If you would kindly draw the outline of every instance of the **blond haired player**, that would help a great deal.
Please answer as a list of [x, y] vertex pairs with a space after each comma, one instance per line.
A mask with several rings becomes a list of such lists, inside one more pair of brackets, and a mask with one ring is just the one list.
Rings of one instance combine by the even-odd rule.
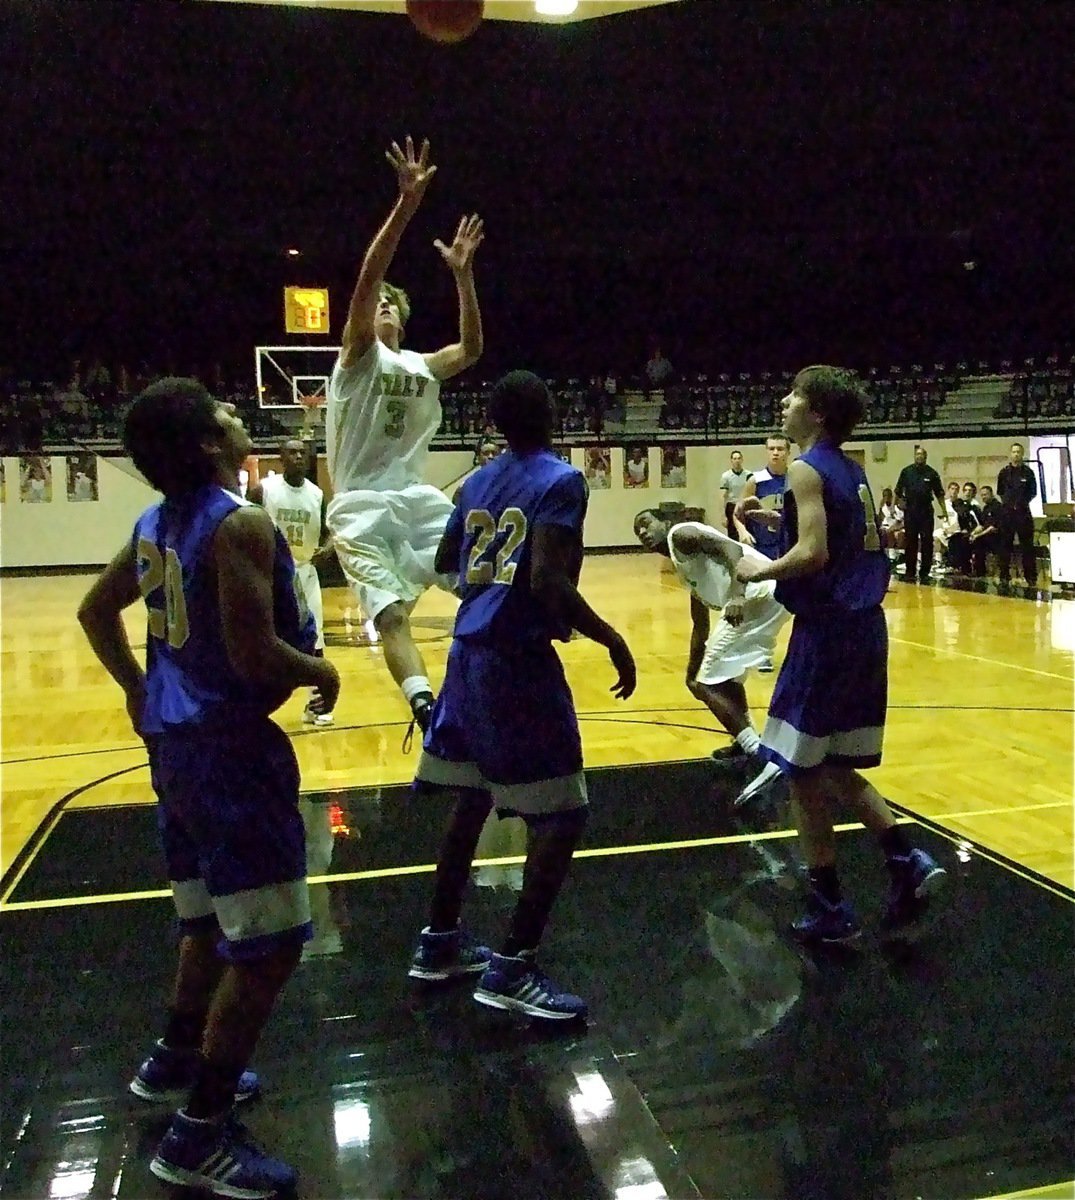
[[417, 159], [410, 136], [402, 149], [394, 141], [386, 156], [396, 172], [399, 192], [390, 214], [369, 245], [350, 304], [341, 350], [329, 383], [326, 408], [327, 457], [334, 490], [327, 517], [342, 568], [365, 614], [375, 624], [389, 668], [423, 733], [428, 724], [434, 698], [425, 665], [411, 634], [409, 615], [417, 599], [434, 582], [451, 590], [455, 579], [436, 575], [433, 559], [453, 506], [440, 490], [421, 482], [429, 445], [441, 422], [440, 383], [477, 362], [484, 344], [473, 272], [474, 255], [483, 238], [483, 223], [476, 215], [462, 218], [450, 247], [439, 240], [433, 242], [455, 278], [459, 302], [459, 340], [431, 354], [400, 349], [410, 306], [406, 294], [384, 281], [404, 229], [413, 217], [437, 168], [429, 162], [429, 143], [424, 141]]

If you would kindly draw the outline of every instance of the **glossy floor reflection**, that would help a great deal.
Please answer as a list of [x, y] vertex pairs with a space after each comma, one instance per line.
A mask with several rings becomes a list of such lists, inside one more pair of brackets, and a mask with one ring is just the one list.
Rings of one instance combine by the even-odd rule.
[[[397, 788], [306, 798], [307, 827], [317, 933], [258, 1050], [267, 1093], [247, 1119], [257, 1136], [298, 1168], [304, 1198], [392, 1198], [785, 1197], [797, 1200], [987, 1196], [1073, 1178], [1072, 899], [922, 828], [914, 834], [953, 874], [945, 920], [916, 947], [885, 948], [873, 932], [886, 881], [879, 855], [860, 829], [839, 835], [846, 888], [868, 922], [857, 950], [806, 956], [783, 935], [799, 901], [793, 843], [778, 805], [737, 819], [729, 807], [742, 775], [704, 761], [592, 772], [593, 820], [548, 935], [543, 961], [552, 976], [588, 998], [593, 1016], [588, 1029], [539, 1028], [474, 1004], [466, 987], [412, 987], [405, 972], [426, 901], [441, 815], [438, 802]], [[131, 896], [162, 887], [151, 808], [75, 811], [62, 817], [10, 899], [35, 905], [4, 916], [2, 1190], [17, 1198], [164, 1197], [147, 1164], [169, 1114], [129, 1099], [125, 1084], [156, 1028], [174, 962], [169, 900]], [[474, 931], [495, 940], [514, 904], [523, 831], [516, 821], [487, 827], [466, 915]]]

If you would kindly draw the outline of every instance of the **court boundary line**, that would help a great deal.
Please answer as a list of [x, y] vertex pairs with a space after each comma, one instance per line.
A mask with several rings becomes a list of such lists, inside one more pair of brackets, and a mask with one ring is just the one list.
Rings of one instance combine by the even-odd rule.
[[[1056, 1183], [1033, 1187], [981, 1198], [981, 1200], [1075, 1200], [1075, 1181], [1062, 1180]], [[1059, 1189], [1066, 1189], [1063, 1193]]]
[[[1070, 902], [1075, 904], [1075, 890], [1045, 876], [1031, 868], [981, 844], [968, 834], [947, 828], [939, 819], [922, 816], [901, 803], [888, 798], [888, 803], [891, 809], [950, 841], [961, 843], [965, 848], [969, 848], [982, 857], [1018, 876]], [[1016, 812], [1018, 809], [1003, 809], [999, 812]], [[954, 820], [955, 814], [945, 814]], [[961, 819], [971, 819], [967, 815]]]
[[[601, 858], [689, 849], [702, 849], [718, 845], [745, 844], [771, 840], [790, 840], [798, 836], [794, 828], [693, 839], [683, 839], [665, 843], [644, 843], [592, 848], [576, 851], [574, 858]], [[56, 897], [38, 900], [0, 902], [0, 915], [7, 913], [130, 902], [147, 899], [168, 898], [172, 895], [170, 888], [140, 890], [135, 892], [93, 894], [75, 897]], [[422, 863], [308, 877], [309, 884], [348, 883], [435, 873], [437, 863]], [[520, 865], [526, 860], [524, 854], [473, 860], [473, 866]], [[835, 833], [843, 833], [865, 829], [859, 821], [834, 826]], [[897, 824], [914, 824], [914, 818], [906, 816], [897, 818]]]
[[[1074, 891], [982, 845], [968, 835], [947, 829], [937, 821], [921, 817], [897, 802], [889, 801], [896, 814], [898, 824], [918, 824], [999, 866], [1062, 899], [1075, 903]], [[701, 849], [713, 846], [756, 843], [762, 841], [795, 839], [798, 835], [794, 828], [663, 842], [587, 848], [576, 852], [575, 858], [604, 858], [646, 853], [661, 853], [684, 849]], [[26, 901], [10, 901], [6, 898], [14, 888], [14, 884], [0, 903], [0, 913], [96, 905], [169, 897], [172, 891], [167, 888]], [[308, 882], [313, 884], [348, 883], [434, 873], [436, 863], [368, 869], [360, 871], [308, 877]], [[519, 865], [526, 861], [524, 855], [474, 859], [474, 867]], [[865, 829], [860, 821], [835, 825], [834, 830], [839, 833]], [[1022, 810], [1014, 808], [998, 811], [1014, 813]], [[53, 827], [65, 813], [59, 812]], [[1026, 806], [1027, 811], [1040, 806]], [[983, 815], [999, 810], [987, 810]]]
[[123, 768], [93, 780], [67, 793], [53, 804], [35, 828], [20, 851], [16, 854], [11, 863], [0, 878], [0, 909], [24, 876], [60, 820], [67, 812], [67, 805], [81, 794], [99, 785], [148, 765], [148, 761]]
[[1075, 676], [1067, 676], [990, 658], [944, 647], [914, 641], [890, 635], [890, 642], [930, 651], [936, 654], [944, 654], [1011, 670], [1015, 670], [1057, 680], [1071, 685]]
[[[889, 704], [888, 711], [911, 712], [921, 711], [958, 712], [1039, 713], [1075, 714], [1075, 707], [1005, 705], [907, 704]], [[146, 750], [143, 742], [43, 755], [38, 754], [12, 759], [0, 759], [0, 768], [35, 762], [54, 762], [77, 758]], [[648, 714], [705, 712], [704, 705], [666, 705], [658, 707], [635, 709], [596, 709], [576, 713], [579, 720], [602, 720], [610, 716], [621, 720]], [[284, 731], [289, 738], [322, 737], [336, 733], [407, 727], [408, 721], [401, 720], [337, 725], [315, 729], [305, 728]], [[695, 729], [733, 740], [723, 729], [657, 721], [647, 722], [664, 727]], [[748, 705], [750, 712], [767, 712], [767, 705]], [[998, 660], [981, 660], [1003, 665]], [[626, 767], [637, 764], [619, 764]]]

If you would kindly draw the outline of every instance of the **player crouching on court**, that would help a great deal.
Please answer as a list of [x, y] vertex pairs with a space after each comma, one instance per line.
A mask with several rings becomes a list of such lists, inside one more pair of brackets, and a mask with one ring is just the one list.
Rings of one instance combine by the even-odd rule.
[[[572, 628], [606, 648], [617, 676], [611, 692], [623, 700], [635, 691], [636, 667], [624, 639], [595, 614], [577, 590], [588, 492], [584, 476], [551, 449], [556, 407], [543, 381], [529, 372], [515, 370], [494, 386], [489, 412], [510, 448], [466, 481], [436, 554], [438, 571], [459, 570], [462, 593], [443, 688], [436, 702], [416, 775], [416, 787], [450, 791], [456, 803], [439, 856], [427, 927], [422, 931], [409, 975], [427, 981], [480, 972], [475, 999], [486, 1005], [555, 1021], [585, 1017], [586, 1002], [556, 987], [536, 966], [537, 947], [585, 826], [588, 808], [580, 734], [572, 697], [553, 640], [568, 641]], [[493, 805], [501, 816], [519, 815], [527, 825], [527, 848], [522, 889], [499, 955], [475, 943], [458, 927], [462, 903], [480, 832]]]
[[880, 765], [887, 708], [888, 634], [882, 604], [890, 578], [875, 507], [863, 468], [840, 449], [865, 413], [865, 391], [854, 372], [829, 366], [813, 366], [800, 371], [783, 403], [783, 429], [803, 452], [789, 467], [780, 556], [771, 562], [743, 556], [735, 571], [745, 583], [776, 581], [775, 598], [795, 616], [787, 653], [776, 684], [762, 738], [762, 757], [788, 773], [792, 803], [811, 888], [807, 912], [792, 927], [801, 939], [836, 942], [858, 937], [861, 927], [852, 907], [843, 899], [837, 874], [833, 808], [845, 804], [879, 841], [892, 880], [882, 930], [901, 935], [919, 926], [930, 896], [944, 880], [945, 872], [926, 852], [912, 847], [883, 797], [856, 769]]
[[[634, 534], [647, 550], [669, 556], [679, 578], [689, 587], [692, 627], [686, 685], [691, 694], [704, 703], [735, 740], [733, 746], [713, 753], [718, 761], [737, 752], [757, 758], [762, 740], [751, 722], [743, 680], [747, 671], [772, 661], [776, 635], [790, 615], [774, 598], [775, 583], [742, 583], [735, 577], [736, 565], [744, 555], [768, 562], [761, 553], [700, 522], [672, 523], [654, 509], [645, 509], [634, 518]], [[782, 778], [779, 765], [769, 762], [735, 799], [740, 806]], [[721, 617], [710, 634], [710, 611], [722, 609]]]

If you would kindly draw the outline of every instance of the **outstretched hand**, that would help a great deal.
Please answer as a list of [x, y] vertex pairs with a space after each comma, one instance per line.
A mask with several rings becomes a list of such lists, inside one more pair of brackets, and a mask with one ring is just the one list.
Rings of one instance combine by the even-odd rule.
[[429, 139], [423, 140], [418, 158], [415, 158], [413, 139], [408, 135], [405, 140], [405, 152], [396, 142], [392, 142], [391, 147], [386, 153], [386, 157], [396, 171], [400, 197], [414, 204], [419, 203], [429, 183], [438, 168], [429, 162]]
[[447, 246], [442, 240], [436, 238], [434, 245], [450, 269], [457, 274], [471, 269], [475, 253], [484, 237], [483, 222], [475, 213], [461, 218], [451, 245]]
[[627, 643], [620, 635], [616, 634], [607, 648], [613, 667], [617, 674], [616, 683], [609, 689], [617, 699], [628, 699], [635, 689], [637, 678], [636, 665]]

